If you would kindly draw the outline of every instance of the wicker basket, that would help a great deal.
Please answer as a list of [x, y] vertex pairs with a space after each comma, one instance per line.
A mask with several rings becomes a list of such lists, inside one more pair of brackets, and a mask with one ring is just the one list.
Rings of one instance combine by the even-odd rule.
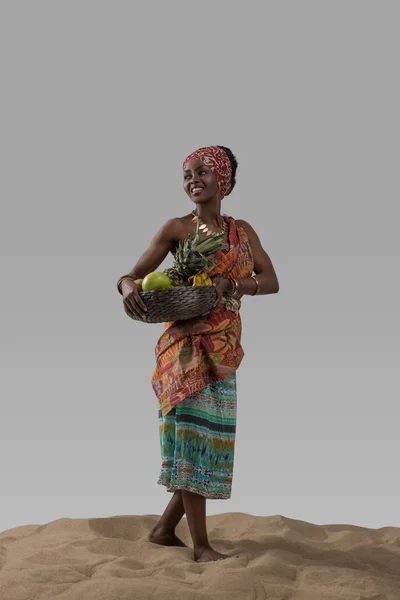
[[216, 300], [216, 290], [214, 286], [178, 286], [170, 288], [165, 288], [149, 291], [141, 291], [140, 295], [147, 307], [147, 311], [143, 319], [129, 312], [125, 308], [125, 312], [134, 320], [150, 323], [159, 323], [180, 320], [184, 320], [199, 316], [208, 313], [211, 309]]

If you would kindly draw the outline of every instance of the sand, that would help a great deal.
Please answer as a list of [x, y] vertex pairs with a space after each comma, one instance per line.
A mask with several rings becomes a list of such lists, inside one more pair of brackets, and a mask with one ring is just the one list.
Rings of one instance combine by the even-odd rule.
[[239, 512], [207, 516], [208, 540], [215, 550], [231, 555], [228, 559], [200, 564], [193, 560], [192, 542], [185, 516], [177, 527], [176, 533], [189, 547], [167, 547], [147, 542], [147, 535], [158, 519], [159, 515], [139, 515], [89, 519], [59, 519], [44, 525], [24, 525], [0, 533], [0, 600], [7, 600], [187, 600], [400, 600], [400, 527], [385, 527], [377, 529], [348, 525], [317, 525], [277, 515], [262, 517]]

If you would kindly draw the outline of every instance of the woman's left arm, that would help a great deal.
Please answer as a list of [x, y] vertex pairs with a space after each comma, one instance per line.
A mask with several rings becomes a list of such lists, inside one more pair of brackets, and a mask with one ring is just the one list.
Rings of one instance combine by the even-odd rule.
[[[242, 227], [247, 234], [253, 255], [254, 261], [254, 272], [260, 287], [259, 294], [270, 294], [279, 292], [279, 282], [270, 258], [262, 246], [258, 235], [249, 223], [243, 220], [237, 220], [236, 223]], [[256, 289], [256, 283], [251, 277], [239, 280], [242, 294], [253, 295]]]

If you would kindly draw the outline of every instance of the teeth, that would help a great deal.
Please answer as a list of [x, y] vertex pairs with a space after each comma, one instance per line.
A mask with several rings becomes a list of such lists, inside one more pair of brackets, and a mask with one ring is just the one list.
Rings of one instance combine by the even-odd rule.
[[197, 187], [198, 188], [194, 188], [193, 187], [192, 192], [198, 191], [202, 191], [203, 188]]

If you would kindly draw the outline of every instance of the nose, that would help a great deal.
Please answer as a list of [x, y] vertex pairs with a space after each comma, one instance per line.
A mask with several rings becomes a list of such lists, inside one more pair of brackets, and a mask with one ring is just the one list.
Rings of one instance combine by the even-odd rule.
[[199, 183], [199, 177], [198, 179], [197, 175], [192, 176], [189, 180], [189, 185], [192, 186], [195, 184], [193, 183]]

